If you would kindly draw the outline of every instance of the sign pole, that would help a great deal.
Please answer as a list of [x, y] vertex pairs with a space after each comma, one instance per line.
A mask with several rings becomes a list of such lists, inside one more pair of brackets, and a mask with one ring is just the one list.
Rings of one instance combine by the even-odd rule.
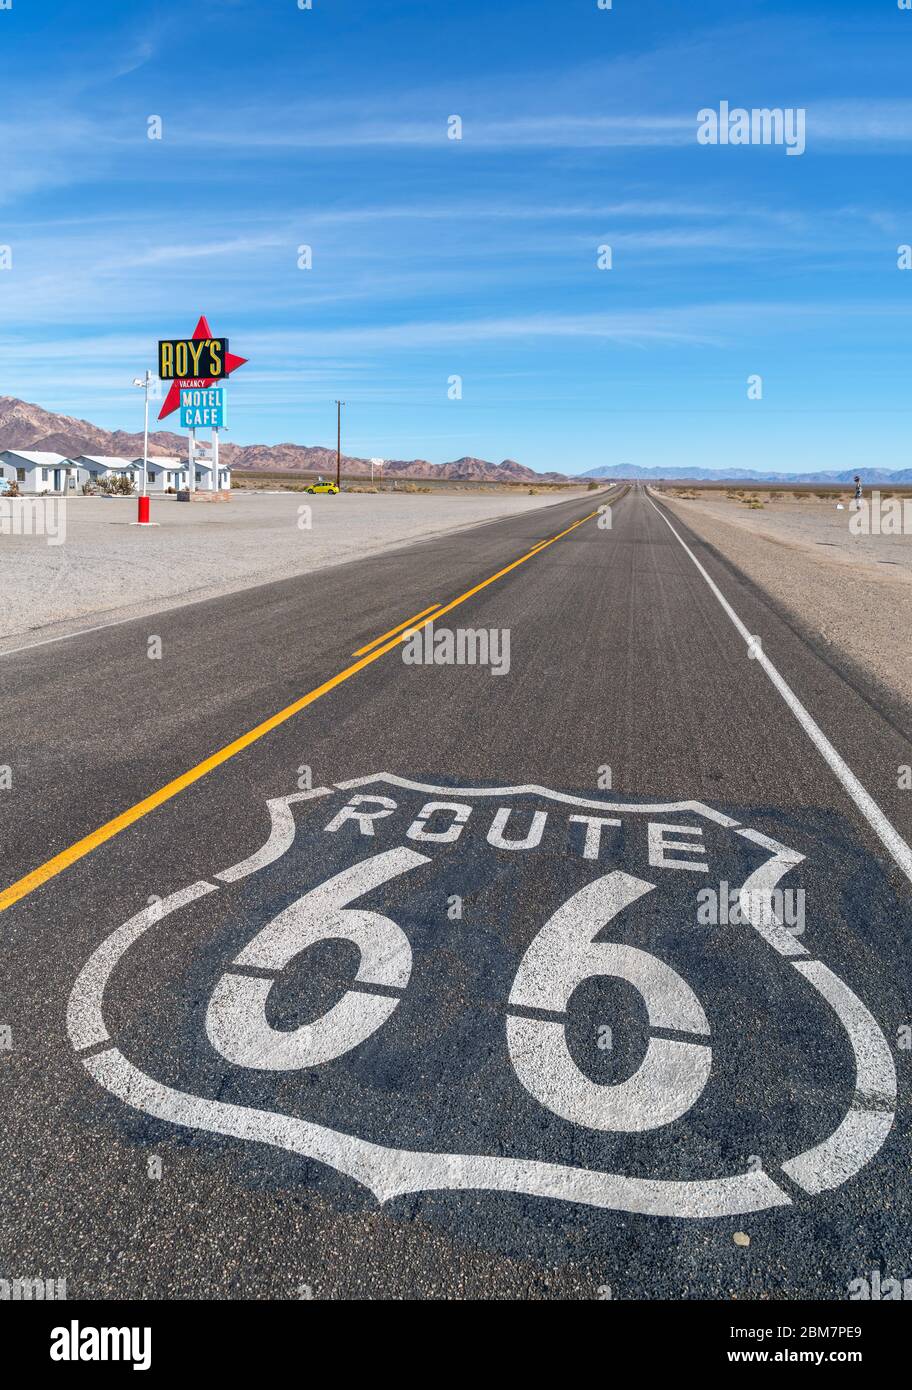
[[219, 429], [214, 426], [211, 432], [212, 444], [213, 493], [217, 493], [220, 491], [219, 480]]
[[151, 372], [147, 368], [144, 380], [145, 395], [144, 406], [144, 442], [143, 465], [143, 497], [147, 496], [148, 488], [148, 446], [149, 424], [149, 393], [151, 382]]

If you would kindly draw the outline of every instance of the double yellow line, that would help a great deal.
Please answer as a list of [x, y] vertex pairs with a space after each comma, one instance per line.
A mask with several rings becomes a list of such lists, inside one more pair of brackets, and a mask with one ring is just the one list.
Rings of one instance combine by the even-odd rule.
[[0, 912], [6, 909], [30, 894], [42, 885], [256, 742], [381, 657], [404, 640], [406, 635], [441, 617], [567, 535], [599, 513], [591, 512], [562, 531], [535, 546], [531, 550], [443, 606], [435, 604], [355, 652], [360, 659], [162, 787], [76, 842], [0, 892]]
[[403, 633], [405, 629], [413, 629], [418, 620], [430, 615], [440, 609], [440, 603], [435, 603], [409, 618], [354, 652], [353, 655], [357, 657], [365, 654], [396, 634]]

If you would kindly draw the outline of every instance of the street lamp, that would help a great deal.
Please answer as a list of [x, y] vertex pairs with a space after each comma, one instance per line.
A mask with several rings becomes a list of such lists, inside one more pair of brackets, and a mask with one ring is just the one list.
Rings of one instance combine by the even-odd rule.
[[134, 378], [132, 386], [144, 389], [144, 437], [142, 493], [139, 502], [138, 516], [139, 524], [149, 524], [149, 505], [147, 492], [148, 480], [148, 444], [149, 422], [149, 394], [153, 379], [151, 371], [147, 369], [143, 378]]

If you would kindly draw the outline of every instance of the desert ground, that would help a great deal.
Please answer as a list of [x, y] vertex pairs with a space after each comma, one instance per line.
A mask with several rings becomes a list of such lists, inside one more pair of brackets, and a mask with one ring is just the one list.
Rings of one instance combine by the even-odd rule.
[[535, 511], [588, 492], [586, 487], [546, 489], [531, 495], [528, 487], [497, 490], [344, 492], [337, 496], [309, 496], [264, 479], [263, 490], [235, 491], [229, 503], [184, 504], [167, 495], [152, 500], [153, 528], [136, 527], [136, 498], [67, 497], [60, 543], [48, 545], [48, 535], [17, 534], [12, 503], [0, 539], [0, 580], [4, 599], [0, 615], [0, 652], [60, 636], [86, 625], [135, 617], [358, 559], [488, 521]]

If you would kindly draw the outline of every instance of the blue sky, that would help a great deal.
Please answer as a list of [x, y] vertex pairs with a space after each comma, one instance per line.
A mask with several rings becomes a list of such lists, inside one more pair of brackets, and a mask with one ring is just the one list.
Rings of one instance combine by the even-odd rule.
[[[311, 0], [197, 0], [116, 7], [98, 0], [17, 0], [0, 15], [0, 244], [12, 247], [12, 269], [0, 272], [0, 391], [116, 429], [141, 426], [141, 397], [128, 383], [155, 360], [156, 339], [190, 333], [200, 312], [250, 362], [231, 380], [231, 441], [334, 443], [334, 396], [347, 400], [344, 446], [351, 453], [442, 461], [468, 454], [576, 473], [600, 464], [787, 468], [912, 467], [909, 316], [912, 272], [897, 269], [897, 246], [912, 241], [912, 15], [893, 0], [700, 0], [615, 0], [609, 12], [592, 0]], [[698, 146], [696, 112], [725, 100], [734, 106], [806, 108], [807, 152], [794, 158], [781, 147]], [[763, 376], [763, 400], [748, 400], [747, 377]], [[613, 269], [597, 269], [599, 245], [612, 246]], [[298, 245], [312, 246], [313, 269], [298, 269]], [[463, 118], [463, 140], [447, 139], [449, 116]], [[463, 377], [463, 399], [448, 400], [448, 378]], [[162, 117], [162, 140], [146, 138], [151, 115]]]

